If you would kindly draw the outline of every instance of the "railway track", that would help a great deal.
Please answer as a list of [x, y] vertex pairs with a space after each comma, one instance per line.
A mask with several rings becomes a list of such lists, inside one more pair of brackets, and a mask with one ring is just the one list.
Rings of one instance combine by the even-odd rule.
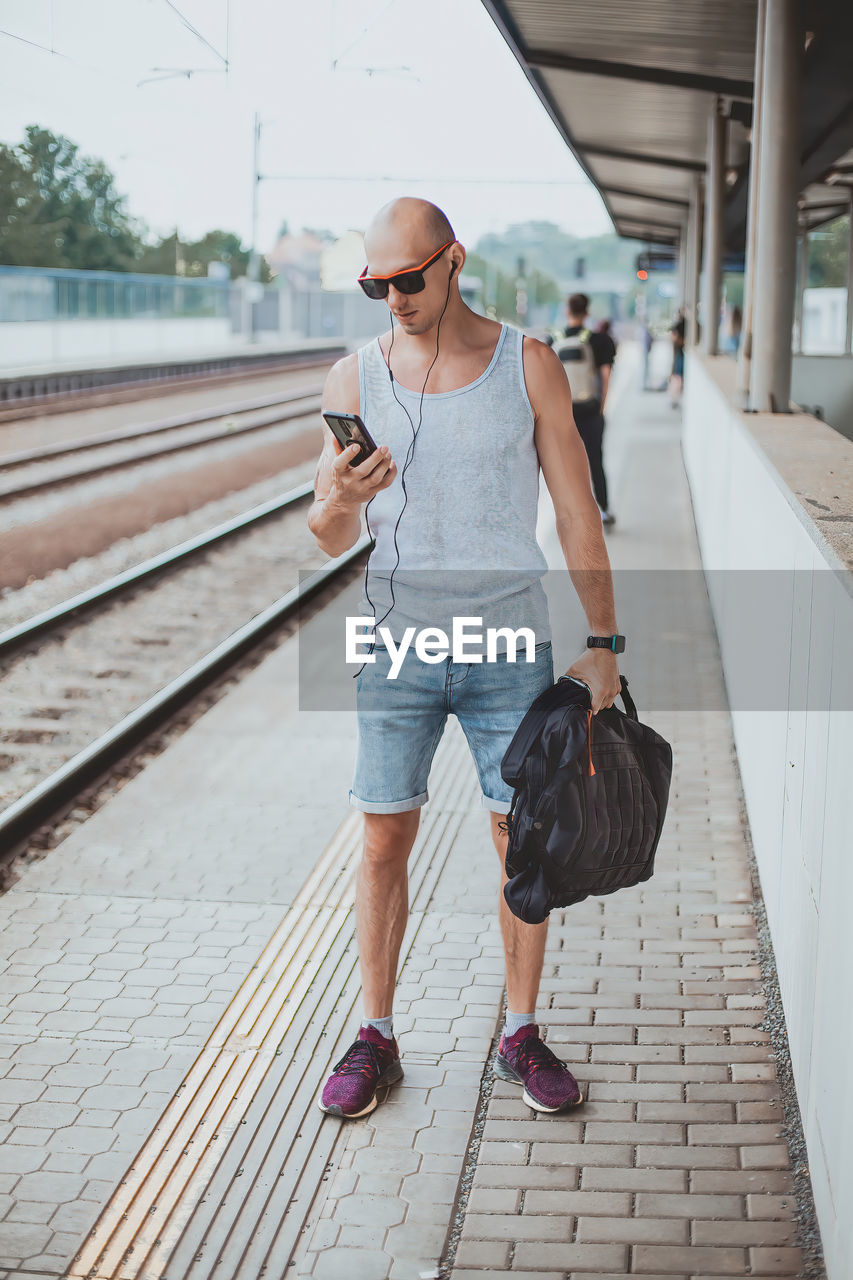
[[[365, 537], [347, 554], [316, 568], [317, 551], [304, 523], [304, 502], [312, 490], [307, 482], [11, 628], [0, 635], [0, 664], [5, 715], [0, 734], [0, 764], [4, 765], [0, 817], [0, 864], [10, 861], [23, 840], [97, 778], [272, 633], [295, 622], [297, 608], [337, 582], [360, 560], [370, 543]], [[288, 587], [270, 603], [272, 581]], [[307, 568], [315, 571], [300, 584], [296, 580]]]
[[[197, 411], [110, 432], [0, 456], [0, 472], [12, 473], [11, 483], [0, 482], [0, 505], [75, 483], [81, 483], [105, 474], [202, 447], [236, 439], [318, 413], [320, 406], [319, 385], [215, 408]], [[62, 466], [64, 458], [84, 452], [95, 452], [98, 456], [81, 465]], [[174, 433], [181, 437], [165, 443], [156, 440], [150, 448], [144, 445], [148, 439]], [[217, 420], [222, 424], [215, 430], [210, 430], [208, 424]], [[121, 445], [136, 444], [137, 448], [122, 451]], [[244, 421], [234, 422], [235, 417], [242, 417]]]
[[315, 343], [309, 348], [287, 352], [264, 351], [244, 353], [234, 352], [216, 357], [187, 357], [181, 360], [163, 360], [150, 363], [89, 369], [24, 373], [0, 377], [0, 424], [50, 413], [57, 413], [155, 397], [188, 385], [202, 387], [255, 378], [272, 373], [283, 373], [332, 363], [346, 352], [345, 344], [332, 341]]

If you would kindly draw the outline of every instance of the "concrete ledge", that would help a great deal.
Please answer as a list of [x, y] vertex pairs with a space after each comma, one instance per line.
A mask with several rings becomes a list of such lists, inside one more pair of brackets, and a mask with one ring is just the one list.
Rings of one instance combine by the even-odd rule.
[[833, 427], [809, 414], [799, 412], [788, 414], [745, 413], [737, 409], [736, 362], [729, 356], [707, 357], [691, 352], [688, 356], [688, 381], [697, 376], [710, 381], [710, 387], [703, 381], [703, 396], [715, 388], [773, 482], [825, 559], [829, 568], [853, 568], [853, 443]]

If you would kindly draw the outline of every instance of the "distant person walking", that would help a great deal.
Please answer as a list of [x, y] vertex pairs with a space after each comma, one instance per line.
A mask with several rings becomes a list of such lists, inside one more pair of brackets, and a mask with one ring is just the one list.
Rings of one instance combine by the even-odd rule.
[[737, 354], [740, 344], [742, 329], [742, 308], [736, 305], [731, 308], [728, 319], [728, 332], [726, 344], [727, 351], [732, 354]]
[[648, 322], [644, 320], [641, 329], [641, 343], [643, 362], [643, 376], [642, 383], [644, 391], [649, 389], [649, 377], [651, 352], [654, 340], [654, 336]]
[[672, 370], [669, 382], [669, 390], [671, 408], [677, 408], [680, 402], [683, 391], [684, 361], [684, 356], [686, 336], [686, 315], [685, 310], [682, 306], [677, 313], [676, 318], [670, 330], [673, 347], [673, 357]]
[[575, 421], [586, 450], [594, 492], [604, 527], [615, 524], [615, 517], [609, 510], [607, 485], [602, 454], [605, 423], [604, 414], [612, 367], [616, 356], [616, 345], [609, 333], [609, 321], [606, 330], [592, 331], [588, 324], [590, 299], [585, 293], [575, 293], [568, 298], [567, 307], [568, 324], [552, 344], [562, 362], [571, 390]]

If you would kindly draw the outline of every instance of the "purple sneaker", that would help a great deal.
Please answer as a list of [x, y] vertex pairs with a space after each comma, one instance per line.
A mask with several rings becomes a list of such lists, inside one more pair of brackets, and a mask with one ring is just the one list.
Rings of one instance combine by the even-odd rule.
[[329, 1114], [355, 1119], [368, 1114], [377, 1106], [377, 1090], [400, 1080], [403, 1076], [396, 1039], [386, 1039], [375, 1027], [367, 1026], [360, 1029], [358, 1038], [334, 1067], [318, 1102], [320, 1109]]
[[577, 1081], [567, 1067], [540, 1038], [538, 1024], [527, 1024], [509, 1038], [501, 1038], [495, 1065], [495, 1074], [504, 1080], [524, 1085], [523, 1101], [539, 1112], [557, 1112], [577, 1105], [584, 1100]]

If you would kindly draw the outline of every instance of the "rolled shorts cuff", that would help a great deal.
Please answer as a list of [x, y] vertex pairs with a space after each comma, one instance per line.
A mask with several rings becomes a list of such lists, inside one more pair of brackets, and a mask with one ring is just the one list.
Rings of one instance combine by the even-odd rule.
[[509, 801], [499, 800], [491, 798], [481, 793], [481, 806], [489, 811], [505, 815], [510, 812], [511, 802]]
[[428, 792], [424, 791], [417, 796], [399, 801], [375, 802], [361, 800], [350, 789], [349, 794], [349, 802], [351, 806], [363, 812], [378, 814], [388, 814], [399, 813], [413, 810], [422, 806], [428, 800]]

